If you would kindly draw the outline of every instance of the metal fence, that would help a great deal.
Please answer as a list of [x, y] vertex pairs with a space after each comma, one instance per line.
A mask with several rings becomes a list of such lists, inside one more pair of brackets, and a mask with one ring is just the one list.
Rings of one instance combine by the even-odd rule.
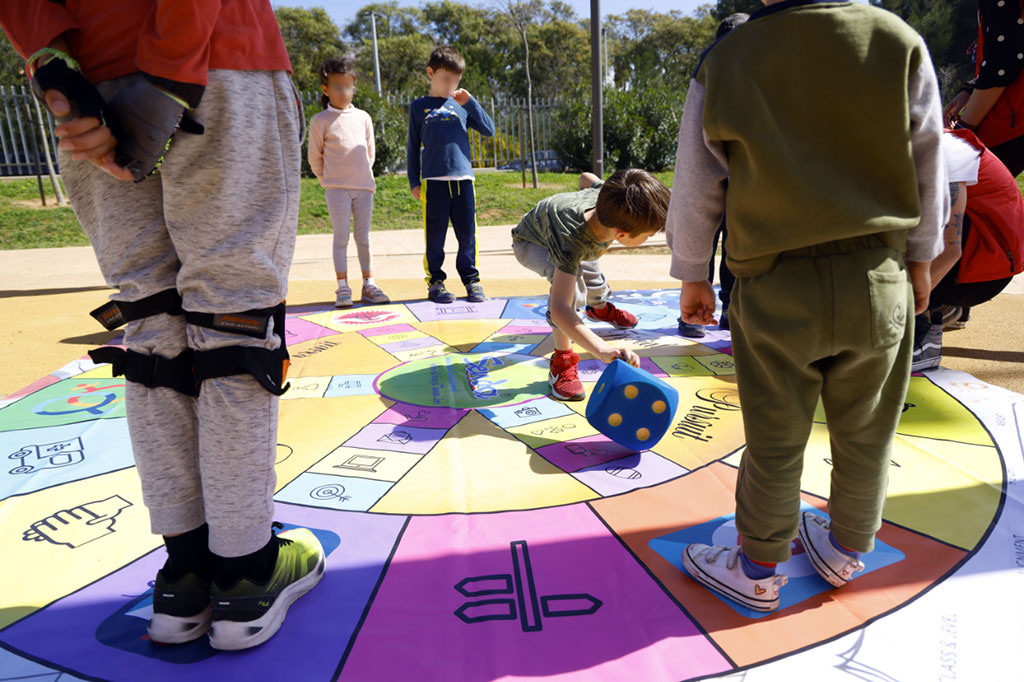
[[[45, 107], [38, 106], [28, 86], [0, 85], [0, 176], [27, 176], [47, 173], [46, 155], [48, 151], [53, 165], [57, 169], [57, 139], [52, 133], [56, 121]], [[45, 120], [40, 127], [40, 116]]]
[[[54, 168], [58, 168], [57, 141], [53, 135], [54, 119], [46, 107], [38, 107], [27, 85], [0, 85], [0, 176], [29, 176], [47, 173], [46, 155], [48, 151]], [[500, 97], [479, 100], [495, 123], [495, 135], [488, 138], [473, 130], [468, 131], [473, 167], [513, 168], [519, 170], [524, 159], [527, 169], [530, 164], [527, 103], [525, 98]], [[533, 102], [535, 145], [538, 169], [560, 170], [560, 163], [551, 148], [554, 129], [554, 114], [560, 104], [558, 98], [536, 98]], [[406, 112], [412, 98], [386, 94], [386, 103]], [[319, 93], [303, 92], [302, 99], [306, 104], [319, 101]], [[45, 119], [41, 130], [40, 115]], [[43, 129], [48, 139], [43, 141]], [[404, 170], [404, 165], [394, 170]]]
[[[473, 167], [519, 168], [523, 159], [529, 168], [528, 110], [526, 98], [499, 97], [479, 100], [482, 107], [490, 114], [495, 126], [495, 135], [488, 138], [473, 130], [468, 131]], [[551, 149], [554, 130], [554, 114], [561, 102], [555, 98], [536, 98], [533, 102], [535, 148], [538, 153], [538, 169], [554, 166], [557, 162]], [[386, 95], [386, 102], [407, 111], [412, 98]]]

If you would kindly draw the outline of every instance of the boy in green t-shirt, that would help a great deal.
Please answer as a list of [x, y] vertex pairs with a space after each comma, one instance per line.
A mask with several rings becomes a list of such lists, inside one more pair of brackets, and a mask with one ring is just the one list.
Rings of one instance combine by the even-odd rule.
[[609, 323], [620, 329], [636, 327], [637, 317], [607, 302], [610, 289], [597, 261], [614, 240], [628, 246], [638, 246], [663, 229], [669, 201], [669, 189], [649, 172], [637, 169], [618, 170], [605, 183], [589, 173], [580, 178], [581, 191], [554, 195], [539, 202], [512, 231], [514, 252], [520, 263], [546, 278], [551, 284], [547, 318], [553, 328], [555, 347], [551, 360], [549, 382], [553, 398], [565, 401], [581, 401], [586, 395], [576, 369], [580, 358], [571, 348], [574, 341], [605, 363], [618, 358], [637, 366], [640, 359], [629, 349], [615, 349], [587, 328], [577, 313], [578, 306], [586, 302], [586, 314], [589, 319]]

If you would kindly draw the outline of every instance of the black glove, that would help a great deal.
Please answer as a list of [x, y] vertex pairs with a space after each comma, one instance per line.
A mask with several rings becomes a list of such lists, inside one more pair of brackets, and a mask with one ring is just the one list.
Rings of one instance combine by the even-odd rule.
[[46, 104], [44, 94], [47, 90], [55, 90], [64, 95], [68, 102], [70, 109], [69, 114], [57, 118], [62, 123], [78, 117], [96, 117], [102, 125], [108, 125], [110, 117], [103, 99], [93, 84], [88, 81], [80, 71], [76, 62], [67, 55], [57, 54], [34, 72], [31, 82], [31, 87], [34, 95], [42, 104]]
[[[118, 121], [116, 163], [130, 171], [135, 182], [140, 182], [158, 169], [171, 145], [175, 133], [182, 124], [186, 109], [184, 101], [144, 79], [140, 79], [117, 93], [108, 105]], [[188, 118], [189, 123], [186, 129], [190, 132], [202, 134], [202, 126]]]

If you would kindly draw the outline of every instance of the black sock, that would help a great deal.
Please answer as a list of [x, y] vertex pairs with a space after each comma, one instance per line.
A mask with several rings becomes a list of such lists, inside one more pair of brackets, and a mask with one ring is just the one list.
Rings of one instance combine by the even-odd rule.
[[252, 553], [237, 557], [219, 557], [219, 569], [217, 575], [217, 583], [224, 587], [230, 587], [242, 578], [246, 578], [257, 584], [266, 582], [273, 572], [277, 560], [279, 543], [273, 534], [267, 544], [262, 548]]
[[205, 578], [212, 578], [214, 571], [214, 555], [210, 552], [208, 544], [209, 526], [205, 523], [197, 528], [177, 536], [163, 538], [168, 554], [168, 558], [161, 570], [167, 580], [173, 582], [180, 579], [190, 572], [194, 572]]

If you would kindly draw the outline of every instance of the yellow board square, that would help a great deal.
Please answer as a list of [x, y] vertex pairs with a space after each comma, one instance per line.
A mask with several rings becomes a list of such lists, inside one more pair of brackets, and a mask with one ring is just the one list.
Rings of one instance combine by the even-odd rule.
[[680, 357], [653, 357], [651, 360], [671, 377], [704, 376], [711, 376], [714, 372], [699, 362], [693, 357], [684, 356]]
[[300, 474], [334, 450], [363, 427], [381, 414], [394, 402], [378, 396], [347, 396], [320, 399], [315, 401], [289, 401], [280, 403], [279, 408], [277, 475], [276, 491], [281, 489]]
[[339, 332], [350, 332], [375, 327], [405, 323], [411, 324], [417, 322], [417, 318], [403, 305], [361, 307], [348, 310], [334, 310], [301, 317], [303, 319]]
[[131, 468], [38, 491], [28, 496], [11, 497], [0, 503], [0, 516], [3, 520], [3, 532], [0, 538], [0, 582], [4, 587], [0, 592], [0, 629], [44, 606], [107, 575], [112, 569], [132, 562], [161, 544], [160, 538], [150, 532], [149, 514], [143, 503], [138, 473]]
[[572, 414], [507, 429], [531, 448], [535, 449], [556, 443], [594, 435], [599, 432], [590, 425], [584, 417], [577, 414]]
[[[597, 498], [596, 493], [530, 450], [514, 437], [502, 431], [475, 411], [464, 418], [414, 467], [369, 510], [377, 513], [426, 514], [492, 512], [562, 505]], [[449, 491], [447, 495], [438, 494], [438, 490]]]

